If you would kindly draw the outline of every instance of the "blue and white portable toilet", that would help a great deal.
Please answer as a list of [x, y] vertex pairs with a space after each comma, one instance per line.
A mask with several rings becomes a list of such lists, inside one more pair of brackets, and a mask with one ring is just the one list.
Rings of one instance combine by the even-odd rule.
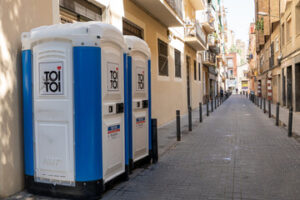
[[145, 161], [150, 161], [151, 155], [152, 146], [151, 135], [151, 64], [150, 60], [151, 56], [150, 49], [145, 41], [135, 36], [124, 36], [127, 45], [128, 51], [128, 61], [127, 70], [129, 106], [128, 105], [129, 113], [129, 126], [128, 130], [129, 134], [129, 152], [130, 168], [133, 168], [135, 163]]
[[84, 22], [86, 23], [62, 24], [39, 27], [22, 34], [23, 88], [25, 165], [26, 186], [29, 191], [35, 193], [74, 198], [85, 198], [101, 196], [104, 184], [118, 176], [126, 174], [125, 165], [128, 165], [127, 136], [124, 126], [124, 68], [126, 60], [124, 39], [120, 31], [111, 25], [97, 22]]

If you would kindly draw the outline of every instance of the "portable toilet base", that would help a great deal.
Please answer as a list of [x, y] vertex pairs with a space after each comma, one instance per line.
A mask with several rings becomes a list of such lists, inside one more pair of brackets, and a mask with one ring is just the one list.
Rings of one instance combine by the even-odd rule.
[[97, 199], [101, 198], [102, 195], [105, 190], [105, 187], [102, 180], [85, 182], [76, 182], [74, 187], [65, 186], [61, 185], [57, 185], [42, 183], [38, 183], [34, 181], [34, 177], [32, 176], [27, 176], [26, 174], [25, 179], [25, 184], [28, 192], [39, 195], [42, 195], [58, 197], [76, 199]]

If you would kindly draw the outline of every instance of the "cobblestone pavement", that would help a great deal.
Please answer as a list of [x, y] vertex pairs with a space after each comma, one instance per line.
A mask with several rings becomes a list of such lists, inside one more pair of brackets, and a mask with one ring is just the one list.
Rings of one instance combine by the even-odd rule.
[[[211, 200], [232, 199], [255, 200], [300, 200], [300, 145], [294, 138], [288, 138], [286, 130], [274, 126], [274, 120], [270, 120], [261, 110], [244, 97], [239, 95], [234, 95], [207, 118], [204, 119], [204, 124], [194, 123], [192, 132], [188, 133], [184, 131], [182, 142], [174, 143], [172, 147], [167, 149], [157, 164], [144, 169], [137, 169], [130, 177], [129, 181], [118, 184], [112, 189], [104, 194], [102, 199], [106, 200], [111, 199], [121, 200], [148, 199], [176, 199], [207, 199]], [[28, 199], [50, 199], [42, 197], [34, 197], [24, 193], [19, 194], [21, 200], [26, 194]], [[9, 199], [16, 199], [15, 196]]]

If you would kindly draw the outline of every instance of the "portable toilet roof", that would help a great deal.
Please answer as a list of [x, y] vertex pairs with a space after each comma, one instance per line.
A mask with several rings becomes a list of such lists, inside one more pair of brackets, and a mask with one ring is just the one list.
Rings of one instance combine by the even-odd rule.
[[144, 53], [145, 53], [145, 55], [149, 58], [151, 57], [151, 53], [147, 43], [142, 39], [139, 38], [135, 36], [124, 36], [126, 43], [127, 46], [129, 51], [140, 51]]
[[124, 38], [121, 32], [115, 27], [113, 25], [100, 22], [75, 22], [77, 23], [58, 24], [46, 26], [42, 26], [37, 28], [32, 29], [30, 32], [26, 32], [22, 34], [23, 49], [30, 49], [34, 43], [37, 43], [42, 40], [47, 40], [60, 39], [73, 41], [72, 42], [74, 46], [99, 46], [99, 41], [107, 41], [112, 42], [118, 45], [125, 50], [126, 45], [125, 44]]

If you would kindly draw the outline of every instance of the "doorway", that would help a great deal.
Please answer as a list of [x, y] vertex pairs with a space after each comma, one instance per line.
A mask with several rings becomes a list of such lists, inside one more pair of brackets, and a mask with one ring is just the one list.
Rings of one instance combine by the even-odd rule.
[[190, 57], [188, 56], [186, 56], [187, 73], [187, 103], [188, 109], [191, 105], [190, 90]]
[[284, 73], [284, 69], [282, 69], [282, 102], [283, 106], [286, 106], [286, 77]]
[[293, 105], [292, 99], [293, 101], [292, 88], [292, 66], [288, 66], [290, 67], [287, 67], [287, 106], [290, 107]]
[[297, 63], [295, 66], [295, 87], [296, 85], [295, 90], [296, 103], [295, 107], [297, 113], [298, 112], [300, 111], [300, 87], [299, 89], [300, 83], [300, 63]]

